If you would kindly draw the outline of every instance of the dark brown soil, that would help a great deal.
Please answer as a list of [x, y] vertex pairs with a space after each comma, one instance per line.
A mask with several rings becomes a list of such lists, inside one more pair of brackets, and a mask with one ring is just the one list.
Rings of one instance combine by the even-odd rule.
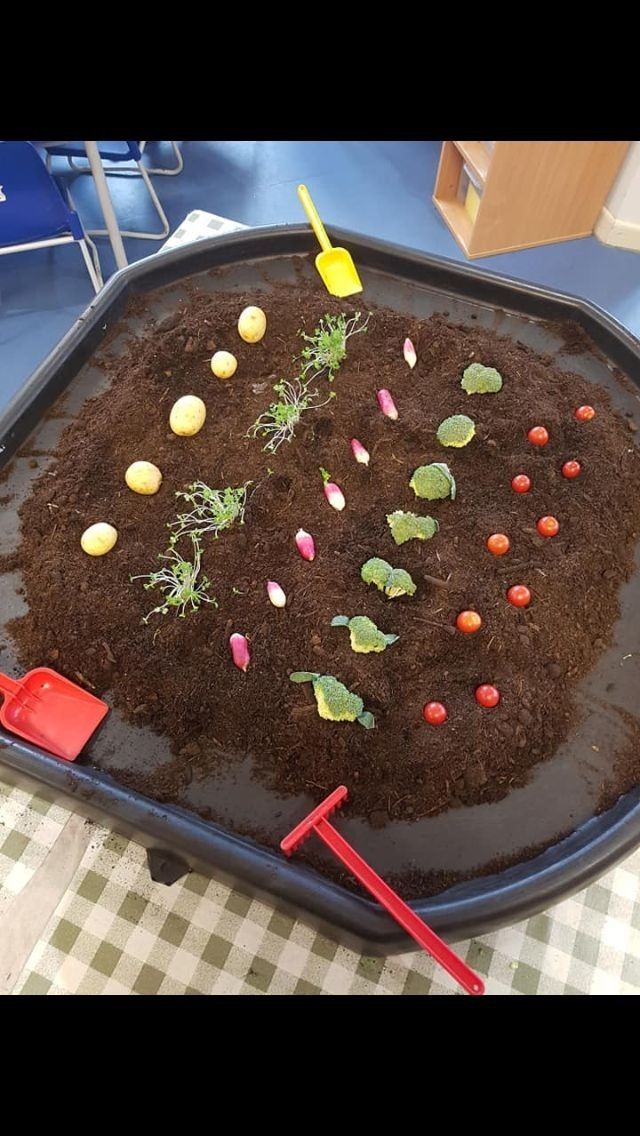
[[[30, 613], [12, 627], [24, 667], [50, 660], [65, 674], [112, 696], [127, 718], [171, 737], [176, 761], [152, 775], [122, 774], [127, 783], [161, 801], [174, 801], [193, 773], [211, 772], [228, 754], [254, 754], [260, 775], [282, 792], [309, 791], [319, 798], [342, 781], [349, 786], [353, 812], [375, 818], [420, 818], [456, 805], [499, 799], [525, 780], [532, 767], [551, 756], [572, 727], [574, 687], [606, 646], [618, 609], [617, 590], [629, 574], [640, 521], [640, 470], [628, 423], [611, 408], [608, 395], [521, 344], [484, 330], [455, 327], [438, 315], [421, 322], [374, 308], [368, 331], [349, 340], [348, 355], [333, 384], [337, 397], [302, 420], [294, 441], [271, 456], [243, 435], [269, 402], [276, 378], [293, 375], [299, 328], [312, 330], [324, 313], [353, 310], [319, 289], [280, 287], [268, 295], [268, 334], [258, 346], [244, 345], [234, 329], [239, 312], [255, 295], [193, 293], [182, 311], [132, 344], [128, 356], [107, 363], [112, 389], [88, 403], [60, 441], [54, 475], [41, 475], [22, 511], [21, 563]], [[177, 508], [174, 493], [197, 478], [216, 488], [254, 482], [245, 524], [206, 542], [203, 563], [220, 607], [207, 606], [183, 620], [170, 615], [141, 619], [160, 598], [129, 577], [155, 570]], [[301, 669], [333, 674], [359, 694], [376, 718], [376, 730], [319, 719], [310, 686], [293, 685], [287, 675]], [[390, 601], [360, 581], [360, 565], [375, 554], [410, 571], [419, 587], [415, 597]], [[366, 614], [400, 641], [380, 655], [352, 654], [347, 631], [329, 626], [334, 614]], [[415, 466], [447, 460], [459, 484], [456, 502], [417, 502], [407, 483]], [[384, 516], [395, 508], [433, 514], [442, 525], [434, 540], [394, 546]], [[179, 440], [167, 428], [173, 400], [187, 392], [202, 396], [208, 407], [206, 426], [196, 438]], [[434, 437], [440, 420], [461, 411], [475, 418], [478, 433], [467, 449], [443, 451]], [[468, 397], [460, 387], [461, 372], [471, 360], [499, 368], [505, 385], [498, 395]], [[124, 485], [125, 468], [138, 458], [155, 462], [165, 474], [162, 490], [153, 498], [136, 497]], [[94, 561], [80, 551], [79, 536], [89, 524], [105, 520], [120, 531], [115, 551]], [[208, 361], [215, 347], [231, 349], [239, 359], [238, 373], [227, 383], [212, 378]], [[227, 637], [236, 630], [251, 639], [252, 663], [246, 676], [231, 665]], [[348, 499], [344, 513], [332, 511], [322, 493], [319, 466], [329, 469]], [[455, 631], [455, 616], [464, 607], [482, 613], [483, 630], [469, 637]], [[444, 701], [450, 714], [446, 725], [433, 729], [421, 719], [424, 702]], [[308, 564], [296, 552], [294, 536], [300, 526], [315, 535], [318, 557]], [[481, 710], [473, 696], [481, 682], [495, 683], [502, 695], [497, 709]], [[518, 611], [505, 601], [507, 587], [525, 582], [534, 594], [530, 608]], [[512, 552], [496, 559], [485, 550], [486, 536], [498, 530], [511, 536]], [[400, 413], [395, 424], [380, 414], [375, 398], [380, 387], [391, 389]], [[561, 534], [546, 542], [536, 534], [535, 520], [547, 512], [559, 517]], [[266, 599], [265, 580], [278, 580], [288, 595], [287, 609], [275, 610]], [[525, 433], [535, 423], [547, 426], [552, 440], [542, 449], [530, 446]], [[373, 455], [369, 469], [354, 463], [348, 444], [355, 435]], [[511, 491], [510, 478], [521, 471], [531, 475], [534, 489], [521, 497]], [[408, 333], [420, 359], [413, 373], [402, 359], [402, 342]], [[572, 413], [581, 402], [596, 403], [596, 420], [579, 425]], [[568, 482], [559, 471], [568, 457], [582, 462], [583, 476]]]

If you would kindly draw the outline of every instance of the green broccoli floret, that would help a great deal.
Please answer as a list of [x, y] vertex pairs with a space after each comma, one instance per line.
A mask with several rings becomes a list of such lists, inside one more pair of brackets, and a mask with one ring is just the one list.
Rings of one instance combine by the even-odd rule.
[[387, 521], [396, 544], [400, 545], [412, 539], [427, 540], [432, 538], [439, 528], [439, 522], [430, 516], [422, 516], [398, 510], [391, 514], [387, 515]]
[[391, 565], [381, 558], [371, 558], [361, 567], [361, 577], [365, 583], [369, 584], [373, 583], [390, 598], [406, 594], [413, 595], [416, 590], [416, 586], [408, 572], [401, 569], [393, 569]]
[[386, 561], [380, 558], [375, 557], [368, 560], [361, 568], [361, 577], [365, 584], [375, 584], [380, 591], [384, 590], [386, 582], [392, 570], [392, 566]]
[[456, 482], [448, 466], [444, 463], [434, 463], [419, 467], [414, 472], [409, 483], [417, 497], [429, 500], [445, 499], [450, 496], [453, 501], [456, 495]]
[[359, 653], [382, 652], [389, 645], [397, 641], [398, 636], [393, 634], [385, 634], [380, 631], [372, 620], [365, 616], [357, 616], [350, 619], [345, 616], [335, 616], [331, 622], [331, 626], [348, 626], [350, 631], [350, 643], [352, 651]]
[[494, 393], [502, 390], [503, 380], [499, 372], [494, 368], [486, 366], [478, 362], [474, 362], [464, 370], [461, 385], [468, 395], [476, 393]]
[[437, 429], [437, 439], [444, 446], [449, 446], [459, 448], [466, 446], [471, 440], [475, 433], [475, 424], [472, 419], [465, 415], [455, 415], [444, 420]]
[[319, 716], [325, 720], [336, 721], [357, 721], [365, 728], [370, 729], [374, 727], [375, 721], [372, 714], [364, 710], [362, 699], [348, 690], [346, 686], [333, 676], [327, 675], [322, 675], [312, 672], [294, 672], [289, 676], [291, 681], [298, 683], [312, 681]]
[[416, 586], [408, 572], [402, 569], [393, 569], [387, 580], [385, 587], [385, 594], [390, 598], [395, 598], [405, 594], [412, 595], [416, 592]]

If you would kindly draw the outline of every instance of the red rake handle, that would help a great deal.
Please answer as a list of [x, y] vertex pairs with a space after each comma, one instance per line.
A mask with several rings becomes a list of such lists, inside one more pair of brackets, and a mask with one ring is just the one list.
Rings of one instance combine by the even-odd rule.
[[325, 818], [320, 817], [313, 825], [313, 829], [320, 838], [358, 880], [389, 913], [404, 930], [471, 995], [483, 995], [484, 983], [450, 947], [423, 922], [420, 918], [367, 863]]

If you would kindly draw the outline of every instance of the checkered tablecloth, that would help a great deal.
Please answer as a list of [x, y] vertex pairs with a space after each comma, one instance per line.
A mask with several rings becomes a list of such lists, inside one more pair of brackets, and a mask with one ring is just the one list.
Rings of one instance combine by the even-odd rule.
[[[33, 943], [13, 943], [14, 968], [3, 966], [0, 976], [6, 975], [4, 994], [453, 994], [458, 989], [423, 953], [411, 952], [386, 959], [357, 954], [268, 906], [195, 873], [169, 887], [150, 881], [144, 849], [61, 808], [0, 784], [0, 964], [11, 945], [11, 929], [33, 922]], [[488, 936], [457, 945], [461, 953], [486, 980], [487, 994], [640, 994], [640, 850], [597, 883], [548, 912]], [[51, 872], [59, 844], [69, 837], [68, 846]], [[62, 878], [75, 854], [77, 865], [69, 879]]]

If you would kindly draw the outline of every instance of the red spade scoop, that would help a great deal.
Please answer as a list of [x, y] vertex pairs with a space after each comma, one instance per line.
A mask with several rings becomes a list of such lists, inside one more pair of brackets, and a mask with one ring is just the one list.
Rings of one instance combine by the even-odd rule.
[[0, 711], [0, 722], [9, 731], [61, 758], [72, 761], [77, 757], [108, 711], [106, 703], [49, 668], [41, 667], [30, 671], [19, 681], [0, 673], [0, 691], [4, 696]]
[[316, 834], [352, 874], [389, 913], [404, 930], [470, 994], [480, 995], [484, 994], [484, 983], [450, 947], [433, 932], [415, 912], [406, 904], [364, 860], [329, 822], [328, 817], [347, 800], [348, 792], [346, 786], [339, 786], [280, 842], [280, 848], [288, 857], [306, 839], [312, 834]]

